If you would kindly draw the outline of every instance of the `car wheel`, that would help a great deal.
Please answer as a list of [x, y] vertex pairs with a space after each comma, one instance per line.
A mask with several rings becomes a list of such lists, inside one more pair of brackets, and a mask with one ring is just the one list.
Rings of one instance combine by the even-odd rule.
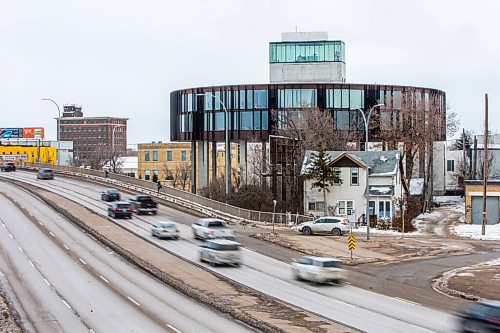
[[108, 211], [108, 217], [111, 217], [111, 213], [112, 212]]
[[154, 211], [153, 210], [152, 215], [157, 215], [157, 213], [158, 212]]
[[112, 216], [115, 220], [116, 218], [116, 213], [114, 212], [112, 212]]
[[341, 234], [341, 230], [337, 228], [335, 228], [332, 230], [332, 234], [335, 236], [340, 236]]
[[153, 232], [151, 232], [152, 237], [155, 237], [155, 233]]
[[303, 234], [307, 235], [311, 235], [312, 234], [312, 230], [308, 227], [304, 227], [302, 230]]

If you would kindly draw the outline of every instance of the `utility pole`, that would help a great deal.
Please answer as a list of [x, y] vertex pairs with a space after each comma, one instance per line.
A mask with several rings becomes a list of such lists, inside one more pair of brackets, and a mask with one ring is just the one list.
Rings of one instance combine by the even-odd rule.
[[468, 179], [470, 177], [467, 177], [467, 170], [466, 153], [466, 146], [465, 133], [465, 129], [463, 128], [462, 138], [463, 154], [463, 161], [464, 171], [463, 178], [464, 176], [464, 181]]
[[484, 142], [483, 175], [483, 209], [482, 228], [481, 235], [485, 235], [485, 231], [487, 222], [487, 200], [486, 202], [487, 196], [487, 191], [488, 169], [488, 94], [485, 94], [485, 123]]

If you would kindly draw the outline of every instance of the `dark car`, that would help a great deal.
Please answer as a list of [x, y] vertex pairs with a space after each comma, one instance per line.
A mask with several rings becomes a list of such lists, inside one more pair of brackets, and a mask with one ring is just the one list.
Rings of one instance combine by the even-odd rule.
[[52, 169], [46, 168], [42, 168], [38, 170], [37, 175], [37, 179], [54, 179], [54, 173]]
[[138, 214], [146, 213], [150, 213], [154, 215], [158, 214], [157, 213], [157, 203], [153, 200], [151, 196], [147, 195], [136, 195], [128, 199], [132, 207], [132, 210]]
[[127, 202], [116, 201], [116, 202], [111, 203], [109, 207], [108, 208], [108, 216], [115, 218], [123, 217], [124, 218], [131, 218], [132, 216], [132, 210], [131, 205]]
[[119, 201], [120, 199], [120, 195], [118, 191], [116, 189], [110, 188], [111, 189], [106, 189], [101, 192], [101, 199], [104, 201]]
[[16, 166], [14, 162], [5, 162], [0, 165], [0, 170], [3, 171], [7, 172], [10, 171], [16, 171]]
[[483, 300], [475, 303], [457, 315], [460, 317], [462, 332], [500, 333], [500, 301]]

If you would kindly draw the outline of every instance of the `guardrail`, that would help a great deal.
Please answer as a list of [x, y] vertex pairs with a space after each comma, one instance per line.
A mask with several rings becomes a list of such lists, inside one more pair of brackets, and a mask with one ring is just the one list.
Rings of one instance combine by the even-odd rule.
[[[198, 211], [207, 213], [207, 210], [218, 216], [240, 221], [272, 223], [274, 214], [274, 223], [281, 224], [297, 224], [306, 221], [310, 221], [312, 217], [303, 215], [287, 213], [275, 213], [249, 210], [230, 205], [207, 198], [188, 192], [171, 187], [162, 186], [161, 194], [169, 197], [170, 201], [191, 208], [199, 207]], [[156, 183], [149, 181], [143, 180], [120, 174], [110, 173], [106, 175], [104, 171], [66, 166], [60, 166], [48, 164], [32, 163], [24, 163], [22, 166], [35, 169], [42, 168], [50, 168], [57, 172], [85, 175], [97, 178], [101, 178], [104, 183], [107, 179], [129, 184], [138, 188], [143, 188], [148, 190], [152, 193], [156, 193], [157, 189]]]

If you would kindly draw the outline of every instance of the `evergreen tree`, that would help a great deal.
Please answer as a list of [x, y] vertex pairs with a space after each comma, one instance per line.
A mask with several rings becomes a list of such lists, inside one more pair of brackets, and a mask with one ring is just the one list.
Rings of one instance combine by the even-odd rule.
[[310, 188], [317, 188], [319, 191], [323, 191], [324, 207], [324, 211], [325, 215], [328, 215], [328, 208], [326, 200], [326, 192], [330, 192], [329, 187], [333, 185], [335, 182], [339, 182], [339, 177], [337, 172], [329, 165], [331, 161], [322, 142], [317, 145], [317, 152], [312, 153], [312, 161], [308, 171], [307, 172], [305, 178], [313, 181]]

